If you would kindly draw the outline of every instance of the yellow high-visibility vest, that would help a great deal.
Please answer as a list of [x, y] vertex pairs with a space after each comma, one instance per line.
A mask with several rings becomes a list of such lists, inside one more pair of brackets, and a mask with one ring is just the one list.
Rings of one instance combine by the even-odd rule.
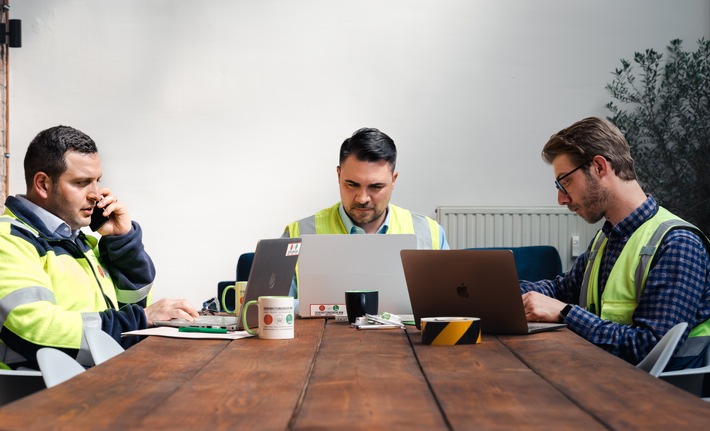
[[[631, 324], [633, 314], [645, 287], [652, 260], [662, 240], [669, 231], [679, 228], [690, 230], [697, 234], [704, 242], [706, 250], [710, 250], [710, 241], [697, 227], [681, 219], [660, 206], [659, 211], [636, 230], [629, 239], [621, 252], [610, 273], [603, 294], [599, 297], [599, 276], [602, 256], [608, 239], [600, 229], [592, 243], [581, 289], [580, 305], [603, 319], [623, 324]], [[691, 329], [689, 337], [710, 336], [710, 318]]]

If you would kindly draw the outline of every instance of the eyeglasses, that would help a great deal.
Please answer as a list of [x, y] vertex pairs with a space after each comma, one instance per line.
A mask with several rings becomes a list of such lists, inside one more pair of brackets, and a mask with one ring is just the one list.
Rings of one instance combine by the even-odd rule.
[[203, 303], [203, 307], [201, 311], [201, 314], [206, 315], [214, 315], [220, 311], [219, 300], [215, 297], [214, 297], [204, 302]]
[[556, 188], [564, 194], [567, 195], [568, 193], [567, 191], [561, 183], [562, 180], [571, 175], [576, 171], [590, 164], [590, 162], [584, 162], [575, 168], [571, 171], [561, 176], [555, 180], [555, 184]]

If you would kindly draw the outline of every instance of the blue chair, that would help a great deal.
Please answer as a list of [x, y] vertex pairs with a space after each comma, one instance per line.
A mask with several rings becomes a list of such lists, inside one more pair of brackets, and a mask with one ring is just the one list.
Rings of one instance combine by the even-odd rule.
[[[236, 281], [244, 281], [248, 281], [249, 276], [254, 257], [255, 252], [248, 252], [240, 255], [237, 263], [236, 272]], [[232, 288], [225, 296], [225, 304], [228, 308], [233, 310], [235, 306], [235, 294]], [[222, 293], [227, 286], [234, 285], [235, 281], [219, 281], [217, 288], [217, 297], [218, 299], [222, 298]]]
[[534, 281], [550, 279], [554, 279], [558, 275], [562, 274], [562, 262], [558, 251], [554, 246], [544, 245], [537, 246], [507, 247], [471, 248], [472, 249], [495, 250], [512, 250], [514, 257], [516, 269], [520, 280]]
[[249, 276], [254, 257], [255, 252], [247, 252], [240, 255], [237, 265], [236, 274], [236, 281], [248, 281]]

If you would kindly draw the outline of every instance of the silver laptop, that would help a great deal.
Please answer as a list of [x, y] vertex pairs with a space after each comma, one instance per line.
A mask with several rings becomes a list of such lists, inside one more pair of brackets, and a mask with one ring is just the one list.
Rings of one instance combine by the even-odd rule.
[[[280, 238], [278, 239], [261, 239], [257, 244], [245, 292], [244, 303], [251, 300], [255, 300], [261, 296], [288, 296], [301, 246], [301, 238]], [[155, 321], [156, 326], [191, 327], [200, 327], [223, 328], [229, 331], [243, 330], [241, 315], [226, 316], [218, 315], [216, 316], [200, 316], [193, 321], [189, 321], [182, 319], [174, 319], [167, 321]], [[250, 327], [258, 327], [258, 307], [249, 307], [247, 321]]]
[[298, 264], [299, 310], [300, 317], [346, 317], [345, 298], [345, 290], [378, 290], [379, 313], [406, 314], [411, 315], [412, 311], [399, 255], [400, 250], [417, 248], [416, 236], [412, 234], [372, 234], [370, 235], [303, 235], [301, 253]]
[[565, 327], [563, 323], [527, 323], [512, 250], [402, 250], [401, 257], [416, 325], [420, 329], [421, 318], [450, 316], [477, 317], [481, 319], [482, 332], [490, 334], [525, 334]]

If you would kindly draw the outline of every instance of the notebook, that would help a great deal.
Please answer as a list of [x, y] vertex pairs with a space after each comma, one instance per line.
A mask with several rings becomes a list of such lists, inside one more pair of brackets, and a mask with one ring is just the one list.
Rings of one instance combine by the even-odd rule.
[[378, 313], [408, 314], [412, 312], [399, 254], [402, 249], [416, 249], [417, 245], [416, 235], [411, 234], [369, 234], [365, 235], [302, 235], [302, 248], [298, 263], [299, 313], [300, 317], [325, 317], [346, 318], [345, 290], [378, 290]]
[[526, 319], [512, 250], [402, 250], [401, 259], [417, 328], [420, 328], [421, 317], [442, 317], [446, 316], [477, 317], [481, 319], [482, 332], [490, 334], [525, 334], [565, 327], [566, 324], [527, 322]]
[[[301, 246], [301, 238], [280, 238], [278, 239], [261, 239], [257, 244], [251, 269], [245, 290], [244, 303], [262, 296], [288, 296]], [[230, 331], [243, 330], [241, 315], [219, 316], [200, 316], [193, 321], [189, 321], [182, 319], [174, 319], [166, 321], [155, 321], [156, 326], [191, 327], [203, 327], [224, 328]], [[248, 309], [247, 322], [251, 328], [258, 326], [258, 309], [255, 305]]]

